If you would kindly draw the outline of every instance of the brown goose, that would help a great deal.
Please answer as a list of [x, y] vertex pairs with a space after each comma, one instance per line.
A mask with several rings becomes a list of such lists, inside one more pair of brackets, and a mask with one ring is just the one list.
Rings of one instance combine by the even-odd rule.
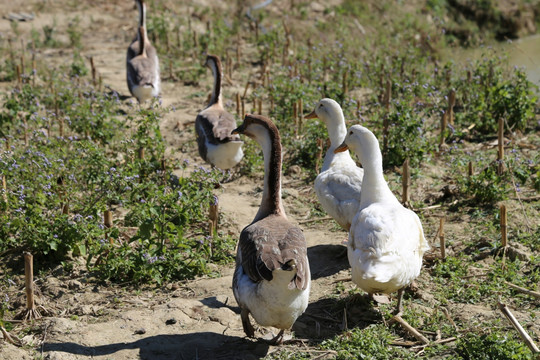
[[157, 97], [160, 92], [160, 75], [159, 62], [156, 50], [151, 44], [147, 37], [146, 28], [146, 6], [143, 0], [135, 0], [139, 10], [139, 25], [136, 37], [128, 48], [126, 61], [127, 77], [127, 82], [130, 93], [141, 103], [153, 97]]
[[306, 241], [300, 228], [290, 223], [285, 214], [281, 199], [281, 175], [282, 157], [279, 131], [269, 119], [258, 115], [246, 115], [243, 124], [232, 133], [244, 134], [256, 140], [262, 148], [265, 166], [264, 187], [261, 205], [252, 223], [242, 230], [238, 246], [235, 271], [233, 279], [233, 292], [241, 310], [241, 317], [244, 330], [247, 336], [254, 337], [254, 330], [249, 319], [249, 313], [261, 326], [271, 326], [282, 330], [271, 342], [282, 343], [284, 330], [290, 328], [296, 320], [305, 310], [308, 304], [311, 278], [307, 254]]
[[241, 147], [243, 143], [238, 135], [230, 133], [236, 128], [236, 121], [234, 117], [223, 108], [221, 94], [221, 84], [222, 76], [220, 59], [214, 55], [208, 55], [206, 61], [206, 66], [212, 70], [214, 80], [214, 84], [212, 94], [209, 103], [206, 108], [199, 113], [195, 122], [199, 154], [207, 162], [221, 169], [228, 169], [233, 167], [239, 163], [243, 157], [243, 152]]

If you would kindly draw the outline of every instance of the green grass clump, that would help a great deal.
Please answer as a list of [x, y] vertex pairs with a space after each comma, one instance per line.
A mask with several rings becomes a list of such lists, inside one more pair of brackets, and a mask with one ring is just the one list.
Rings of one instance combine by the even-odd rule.
[[470, 333], [458, 339], [455, 350], [458, 356], [454, 359], [473, 360], [490, 360], [507, 359], [522, 360], [531, 359], [531, 353], [524, 343], [511, 337], [507, 334], [495, 333], [477, 335], [477, 334]]
[[386, 326], [382, 324], [371, 325], [363, 329], [354, 329], [337, 336], [333, 339], [324, 341], [320, 346], [324, 349], [336, 350], [337, 354], [336, 359], [364, 359], [379, 360], [395, 358], [404, 359], [414, 359], [414, 354], [403, 348], [391, 346], [391, 342], [394, 337]]

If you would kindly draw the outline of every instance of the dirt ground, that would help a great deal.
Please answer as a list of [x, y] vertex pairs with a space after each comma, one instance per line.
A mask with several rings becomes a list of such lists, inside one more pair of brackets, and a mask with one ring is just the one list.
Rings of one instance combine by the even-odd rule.
[[[35, 280], [39, 292], [38, 303], [52, 311], [52, 315], [34, 325], [42, 330], [23, 337], [24, 347], [16, 347], [5, 342], [0, 345], [0, 358], [8, 360], [41, 358], [53, 360], [98, 359], [102, 360], [163, 359], [259, 359], [279, 349], [261, 342], [245, 338], [231, 287], [234, 264], [220, 268], [222, 276], [218, 278], [201, 277], [196, 280], [169, 284], [161, 288], [150, 287], [137, 289], [123, 285], [99, 286], [81, 264], [68, 274], [60, 269], [49, 277]], [[308, 217], [309, 209], [301, 200], [307, 196], [314, 198], [313, 189], [293, 174], [284, 174], [283, 189], [287, 196], [284, 203], [288, 215], [303, 228], [307, 242], [313, 282], [308, 310], [298, 319], [293, 328], [297, 341], [288, 347], [312, 352], [321, 358], [333, 356], [314, 349], [307, 339], [320, 340], [331, 337], [343, 330], [343, 309], [336, 305], [338, 300], [332, 296], [337, 282], [350, 276], [345, 247], [340, 243], [347, 238], [346, 232], [339, 230], [333, 221], [311, 222]], [[18, 22], [18, 30], [27, 35], [33, 27], [39, 29], [55, 21], [60, 33], [77, 14], [85, 31], [83, 39], [83, 56], [93, 56], [104, 84], [124, 95], [129, 95], [125, 79], [125, 52], [135, 30], [136, 12], [131, 1], [106, 1], [86, 2], [79, 10], [71, 6], [64, 8], [66, 1], [44, 1], [46, 5], [31, 22]], [[175, 110], [166, 115], [162, 124], [162, 132], [168, 144], [168, 152], [171, 157], [189, 160], [191, 164], [203, 164], [194, 147], [193, 121], [204, 104], [204, 98], [191, 98], [192, 93], [210, 88], [210, 72], [207, 72], [198, 87], [185, 86], [180, 82], [164, 82], [162, 93], [163, 106], [174, 106]], [[221, 214], [220, 227], [237, 236], [243, 227], [251, 222], [259, 206], [262, 182], [238, 177], [218, 190]], [[368, 305], [360, 303], [357, 309], [348, 310], [348, 326], [365, 326], [370, 323], [382, 321], [380, 315]], [[472, 305], [450, 310], [463, 316], [495, 317], [492, 309]], [[69, 63], [72, 55], [64, 49], [42, 51], [39, 55], [44, 61]], [[33, 2], [11, 1], [1, 11], [3, 16], [10, 12], [34, 11]], [[415, 295], [430, 303], [425, 279], [422, 275], [418, 281], [419, 292]], [[424, 226], [427, 239], [434, 239], [436, 218], [428, 219]], [[5, 36], [11, 33], [10, 21], [0, 18], [0, 35]], [[225, 94], [231, 94], [244, 85], [233, 78], [233, 85], [225, 85]], [[446, 231], [450, 233], [460, 224], [450, 223]], [[258, 336], [264, 336], [269, 329], [259, 329]], [[346, 289], [355, 286], [350, 282], [345, 282]]]

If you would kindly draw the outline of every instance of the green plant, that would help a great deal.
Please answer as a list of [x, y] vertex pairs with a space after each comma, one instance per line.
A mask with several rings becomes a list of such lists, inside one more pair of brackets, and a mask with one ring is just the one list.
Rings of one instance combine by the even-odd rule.
[[456, 346], [456, 352], [460, 359], [469, 360], [484, 360], [507, 359], [531, 359], [531, 351], [525, 346], [523, 342], [516, 340], [506, 333], [502, 334], [494, 332], [479, 335], [470, 333], [458, 339]]

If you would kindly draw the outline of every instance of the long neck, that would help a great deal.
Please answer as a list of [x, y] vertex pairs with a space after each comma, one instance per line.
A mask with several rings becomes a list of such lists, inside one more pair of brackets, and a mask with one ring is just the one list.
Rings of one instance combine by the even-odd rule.
[[263, 194], [261, 204], [258, 212], [255, 217], [254, 222], [271, 214], [280, 214], [285, 216], [285, 212], [281, 200], [281, 178], [282, 160], [281, 147], [278, 136], [267, 130], [267, 134], [268, 135], [256, 138], [262, 148], [263, 152], [265, 169]]
[[137, 2], [137, 4], [139, 12], [139, 27], [143, 26], [144, 27], [146, 28], [146, 6], [143, 1], [139, 0]]
[[209, 66], [213, 74], [214, 79], [214, 83], [211, 98], [209, 102], [208, 106], [211, 106], [217, 103], [221, 104], [221, 80], [222, 78], [221, 69], [219, 65], [215, 60], [211, 60], [210, 62], [209, 60]]
[[142, 27], [139, 27], [138, 35], [139, 47], [139, 54], [137, 55], [144, 55], [145, 53], [145, 49], [147, 41], [146, 32], [145, 28], [141, 26]]
[[334, 159], [346, 157], [350, 157], [349, 151], [341, 152], [337, 154], [334, 154], [334, 150], [343, 142], [346, 136], [347, 131], [343, 116], [341, 113], [341, 118], [339, 122], [336, 122], [332, 124], [327, 123], [327, 128], [330, 140], [330, 146], [326, 153], [323, 165], [323, 170], [327, 170], [331, 165]]
[[363, 155], [361, 160], [364, 170], [364, 174], [362, 183], [362, 187], [360, 207], [362, 209], [375, 202], [399, 202], [390, 189], [383, 175], [383, 165], [382, 156], [378, 148], [378, 143], [377, 145], [377, 151], [368, 151], [362, 154]]

